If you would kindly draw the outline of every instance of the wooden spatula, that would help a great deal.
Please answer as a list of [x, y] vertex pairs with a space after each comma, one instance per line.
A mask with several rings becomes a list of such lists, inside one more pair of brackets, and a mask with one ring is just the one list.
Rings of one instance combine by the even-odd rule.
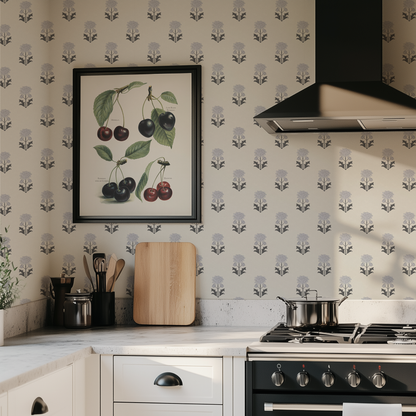
[[116, 265], [115, 272], [111, 283], [111, 287], [110, 291], [114, 291], [115, 283], [122, 271], [125, 265], [125, 260], [123, 259], [118, 259]]
[[110, 291], [112, 280], [113, 279], [116, 267], [117, 260], [117, 256], [113, 253], [110, 258], [109, 261], [107, 270], [106, 275], [106, 285], [107, 291]]

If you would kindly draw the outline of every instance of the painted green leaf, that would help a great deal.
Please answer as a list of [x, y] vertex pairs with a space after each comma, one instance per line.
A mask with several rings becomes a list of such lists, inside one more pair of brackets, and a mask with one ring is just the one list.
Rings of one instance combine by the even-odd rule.
[[165, 130], [160, 127], [158, 120], [159, 115], [164, 112], [161, 108], [152, 109], [151, 118], [155, 125], [155, 131], [153, 135], [154, 139], [160, 144], [172, 148], [175, 136], [175, 127], [170, 131]]
[[94, 115], [96, 119], [99, 126], [103, 126], [109, 117], [113, 110], [113, 99], [116, 92], [113, 90], [107, 90], [97, 96], [94, 101], [93, 109]]
[[143, 202], [141, 196], [142, 191], [144, 190], [147, 184], [149, 177], [151, 167], [155, 161], [151, 162], [150, 162], [147, 166], [144, 173], [143, 173], [139, 182], [136, 188], [135, 194], [138, 199]]
[[111, 150], [106, 146], [102, 145], [98, 145], [93, 148], [97, 151], [97, 152], [99, 156], [103, 159], [107, 161], [111, 161], [113, 160], [113, 156]]
[[126, 157], [130, 159], [138, 159], [147, 156], [150, 150], [150, 146], [151, 140], [147, 141], [139, 141], [134, 143], [126, 149], [125, 156]]
[[138, 88], [146, 84], [147, 83], [145, 83], [138, 81], [133, 81], [135, 82], [131, 82], [127, 87], [128, 91], [129, 91], [134, 88]]
[[175, 95], [173, 93], [169, 91], [166, 91], [161, 94], [161, 98], [166, 101], [170, 103], [177, 104], [178, 104]]

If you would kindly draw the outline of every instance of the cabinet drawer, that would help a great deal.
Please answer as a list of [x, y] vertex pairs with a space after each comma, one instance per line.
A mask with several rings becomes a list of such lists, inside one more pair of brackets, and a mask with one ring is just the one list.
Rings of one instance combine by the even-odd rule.
[[[210, 404], [222, 404], [222, 358], [178, 357], [160, 357], [114, 356], [114, 401], [118, 402], [159, 403], [187, 403]], [[171, 387], [155, 385], [155, 380], [164, 373], [172, 373], [181, 379], [182, 385]]]
[[127, 403], [115, 403], [114, 408], [114, 416], [138, 416], [136, 415], [145, 416], [222, 416], [222, 405], [182, 405], [160, 404], [149, 404]]
[[8, 393], [8, 416], [27, 416], [31, 415], [32, 405], [36, 398], [41, 397], [48, 407], [48, 416], [72, 416], [72, 399], [73, 395], [72, 382], [72, 365], [67, 367], [11, 390]]

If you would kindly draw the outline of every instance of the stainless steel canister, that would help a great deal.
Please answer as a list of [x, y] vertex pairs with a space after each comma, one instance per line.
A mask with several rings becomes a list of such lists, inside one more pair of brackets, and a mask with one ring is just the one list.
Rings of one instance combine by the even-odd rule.
[[90, 328], [92, 324], [92, 316], [91, 295], [88, 293], [69, 293], [65, 295], [64, 310], [64, 326], [68, 328]]

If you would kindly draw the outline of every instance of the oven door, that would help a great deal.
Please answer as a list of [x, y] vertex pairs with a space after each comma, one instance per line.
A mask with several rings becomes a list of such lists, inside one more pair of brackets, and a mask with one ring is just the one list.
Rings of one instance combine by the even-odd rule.
[[312, 395], [302, 394], [266, 394], [254, 393], [247, 401], [246, 416], [311, 416], [315, 415], [332, 416], [342, 416], [343, 403], [349, 402], [351, 403], [398, 404], [402, 404], [402, 413], [408, 416], [416, 416], [416, 401], [414, 397], [398, 396], [381, 396], [359, 395], [355, 396], [348, 395], [316, 394]]

